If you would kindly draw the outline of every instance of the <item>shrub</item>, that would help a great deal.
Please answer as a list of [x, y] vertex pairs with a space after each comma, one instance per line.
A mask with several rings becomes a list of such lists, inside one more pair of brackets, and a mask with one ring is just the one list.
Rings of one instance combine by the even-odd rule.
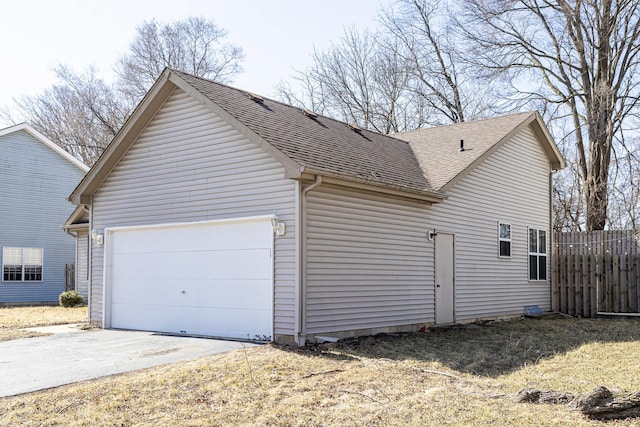
[[59, 302], [61, 306], [66, 307], [74, 307], [80, 305], [84, 303], [84, 299], [82, 295], [76, 291], [67, 291], [59, 294]]

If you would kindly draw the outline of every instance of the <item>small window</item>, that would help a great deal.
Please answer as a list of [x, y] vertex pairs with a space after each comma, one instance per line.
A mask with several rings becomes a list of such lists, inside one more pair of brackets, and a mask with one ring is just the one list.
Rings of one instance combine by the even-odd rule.
[[499, 257], [511, 257], [511, 246], [512, 242], [511, 235], [511, 225], [504, 223], [499, 223], [498, 227], [499, 245]]
[[42, 281], [43, 265], [43, 248], [27, 248], [3, 247], [2, 258], [3, 256], [3, 281]]
[[547, 257], [546, 250], [547, 246], [546, 239], [546, 231], [537, 229], [530, 228], [528, 233], [529, 257], [529, 280], [534, 281], [543, 281], [547, 280]]

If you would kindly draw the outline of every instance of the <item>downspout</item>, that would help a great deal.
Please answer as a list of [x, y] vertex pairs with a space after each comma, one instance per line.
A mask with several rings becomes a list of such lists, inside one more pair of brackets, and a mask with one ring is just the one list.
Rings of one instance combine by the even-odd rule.
[[77, 239], [78, 234], [76, 233], [78, 232], [70, 231], [67, 228], [63, 227], [63, 229], [65, 232], [67, 234]]
[[297, 302], [298, 308], [295, 341], [297, 345], [304, 346], [306, 342], [306, 303], [307, 268], [306, 245], [307, 240], [306, 235], [307, 202], [306, 197], [307, 193], [318, 186], [322, 184], [322, 175], [316, 175], [315, 182], [301, 191], [298, 216], [300, 218], [299, 237], [299, 244], [300, 248], [298, 261], [299, 269], [298, 275], [300, 279], [299, 284], [299, 289]]
[[[93, 275], [93, 242], [89, 236], [88, 253], [88, 285], [88, 321], [90, 325], [92, 321], [91, 314], [93, 303], [92, 295]], [[92, 194], [89, 209], [89, 234], [93, 228], [94, 223], [93, 212], [93, 196]]]
[[554, 242], [553, 219], [553, 176], [554, 172], [553, 169], [549, 172], [549, 231], [550, 239], [549, 237], [550, 245], [549, 261], [550, 269], [550, 294], [551, 310], [552, 312], [556, 311], [555, 309], [556, 301], [554, 301], [554, 288], [555, 280], [554, 267], [555, 263], [554, 248], [555, 240]]

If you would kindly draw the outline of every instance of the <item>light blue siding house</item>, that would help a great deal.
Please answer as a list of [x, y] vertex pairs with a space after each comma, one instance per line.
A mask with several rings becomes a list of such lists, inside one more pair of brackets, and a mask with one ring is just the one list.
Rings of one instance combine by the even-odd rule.
[[29, 304], [57, 302], [58, 295], [65, 290], [65, 265], [75, 262], [76, 241], [61, 228], [74, 209], [65, 198], [87, 172], [87, 167], [30, 126], [24, 123], [0, 130], [0, 239], [0, 262], [2, 266], [2, 275], [0, 283], [0, 305], [11, 304]]

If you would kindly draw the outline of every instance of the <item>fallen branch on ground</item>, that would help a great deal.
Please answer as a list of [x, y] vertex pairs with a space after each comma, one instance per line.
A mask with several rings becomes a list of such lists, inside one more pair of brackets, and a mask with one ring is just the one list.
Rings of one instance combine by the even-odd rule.
[[314, 376], [326, 374], [341, 372], [343, 372], [343, 369], [333, 369], [331, 370], [319, 372], [313, 372], [302, 376], [302, 379], [306, 379]]
[[595, 389], [590, 393], [584, 395], [534, 389], [524, 389], [520, 391], [513, 397], [516, 402], [527, 403], [564, 404], [570, 409], [575, 411], [579, 411], [593, 419], [604, 420], [622, 419], [640, 416], [640, 391], [621, 393], [615, 394], [605, 387], [602, 386]]
[[435, 370], [425, 369], [420, 369], [420, 372], [433, 374], [440, 375], [457, 379], [460, 379], [460, 377], [456, 375], [445, 372]]

